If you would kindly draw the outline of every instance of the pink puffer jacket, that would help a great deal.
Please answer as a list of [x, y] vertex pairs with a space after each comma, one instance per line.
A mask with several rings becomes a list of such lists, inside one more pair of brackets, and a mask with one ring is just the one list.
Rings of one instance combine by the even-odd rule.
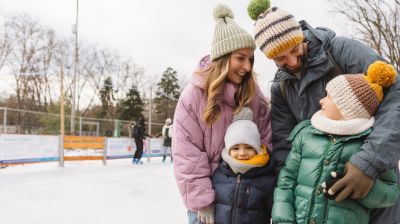
[[[205, 74], [201, 75], [194, 74], [191, 82], [182, 93], [177, 105], [174, 117], [174, 133], [172, 141], [172, 152], [174, 160], [174, 171], [176, 180], [183, 200], [186, 207], [190, 210], [197, 211], [208, 206], [213, 203], [215, 195], [211, 181], [212, 174], [217, 167], [221, 156], [221, 152], [224, 147], [224, 136], [227, 128], [232, 121], [235, 103], [234, 102], [234, 96], [235, 88], [233, 84], [227, 83], [225, 86], [223, 97], [220, 103], [222, 111], [217, 121], [210, 127], [202, 121], [202, 116], [206, 103], [206, 95], [203, 85]], [[266, 100], [259, 88], [257, 87], [256, 95], [249, 106], [252, 110], [253, 114], [253, 120], [258, 126], [261, 136], [261, 143], [272, 149], [271, 136], [271, 114]]]

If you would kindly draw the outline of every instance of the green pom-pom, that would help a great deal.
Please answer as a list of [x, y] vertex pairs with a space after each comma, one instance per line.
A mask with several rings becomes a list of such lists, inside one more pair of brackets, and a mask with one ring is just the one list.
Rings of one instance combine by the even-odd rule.
[[222, 4], [218, 4], [214, 9], [214, 13], [213, 13], [215, 21], [218, 21], [218, 19], [223, 18], [229, 17], [229, 18], [233, 19], [234, 17], [232, 10], [227, 6]]
[[251, 1], [247, 8], [248, 14], [252, 20], [256, 21], [260, 14], [264, 12], [268, 9], [270, 8], [270, 1], [268, 0], [251, 0]]

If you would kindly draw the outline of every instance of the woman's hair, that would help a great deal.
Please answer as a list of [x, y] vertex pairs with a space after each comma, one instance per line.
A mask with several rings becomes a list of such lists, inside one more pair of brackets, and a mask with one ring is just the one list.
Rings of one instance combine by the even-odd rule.
[[[227, 54], [211, 62], [210, 66], [206, 67], [203, 72], [207, 74], [205, 85], [205, 90], [207, 94], [207, 103], [205, 109], [203, 113], [203, 119], [206, 124], [211, 125], [217, 120], [221, 112], [221, 109], [219, 103], [223, 94], [225, 83], [228, 81], [227, 78], [229, 67], [229, 62], [231, 54]], [[254, 96], [256, 91], [256, 84], [254, 76], [252, 70], [244, 76], [240, 85], [238, 85], [234, 97], [236, 108], [234, 114], [238, 113], [242, 108], [250, 103]], [[253, 67], [253, 60], [252, 65]]]

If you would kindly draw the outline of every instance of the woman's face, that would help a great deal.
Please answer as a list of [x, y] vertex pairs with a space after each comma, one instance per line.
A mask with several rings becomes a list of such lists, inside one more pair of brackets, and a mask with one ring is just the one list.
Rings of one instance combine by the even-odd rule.
[[333, 101], [331, 96], [329, 95], [327, 95], [327, 96], [321, 99], [320, 102], [322, 113], [322, 115], [330, 119], [335, 120], [345, 120], [344, 116], [341, 113], [334, 102]]
[[252, 70], [252, 66], [254, 58], [254, 50], [250, 48], [243, 48], [245, 49], [240, 49], [233, 52], [231, 54], [229, 61], [229, 66], [227, 78], [229, 82], [230, 82], [237, 85], [241, 84], [243, 78]]

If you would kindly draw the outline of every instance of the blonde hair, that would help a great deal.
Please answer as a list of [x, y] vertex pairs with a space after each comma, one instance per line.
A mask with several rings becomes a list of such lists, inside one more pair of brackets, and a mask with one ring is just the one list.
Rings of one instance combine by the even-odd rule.
[[[228, 73], [229, 67], [230, 53], [217, 59], [211, 62], [211, 65], [206, 68], [203, 72], [207, 74], [205, 85], [205, 90], [207, 94], [207, 103], [203, 113], [203, 119], [205, 123], [211, 126], [218, 118], [221, 113], [221, 109], [218, 100], [220, 100], [223, 93], [224, 87], [227, 80]], [[243, 107], [248, 105], [254, 97], [256, 90], [256, 84], [255, 79], [252, 70], [246, 74], [242, 80], [241, 84], [237, 88], [234, 97], [236, 108], [234, 114], [240, 112]], [[253, 61], [252, 64], [253, 67]]]

